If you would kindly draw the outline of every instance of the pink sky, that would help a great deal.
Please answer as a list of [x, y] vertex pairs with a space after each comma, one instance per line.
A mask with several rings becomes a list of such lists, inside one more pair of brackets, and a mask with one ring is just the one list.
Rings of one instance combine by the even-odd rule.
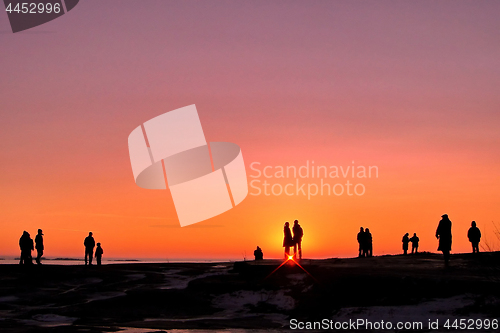
[[[433, 234], [441, 213], [448, 213], [454, 224], [454, 252], [470, 250], [465, 234], [472, 219], [493, 240], [492, 221], [499, 221], [500, 177], [500, 112], [500, 44], [498, 40], [500, 3], [491, 1], [334, 1], [169, 1], [85, 0], [63, 17], [25, 32], [11, 34], [6, 14], [0, 14], [0, 139], [2, 146], [0, 153], [0, 255], [17, 255], [17, 241], [26, 228], [33, 236], [39, 227], [45, 230], [48, 256], [79, 255], [86, 232], [93, 229], [109, 256], [242, 258], [261, 243], [266, 256], [280, 256], [283, 222], [299, 218], [305, 229], [304, 248], [307, 257], [351, 256], [357, 253], [355, 234], [360, 226], [370, 226], [374, 235], [374, 254], [399, 253], [404, 232], [419, 233], [422, 250], [435, 251], [438, 246]], [[127, 148], [127, 135], [138, 125], [162, 113], [196, 103], [207, 141], [229, 141], [240, 145], [247, 167], [256, 160], [265, 165], [303, 165], [307, 160], [326, 165], [378, 165], [381, 177], [368, 183], [366, 196], [358, 198], [248, 197], [238, 208], [191, 228], [179, 228], [169, 192], [142, 190], [134, 184]]]

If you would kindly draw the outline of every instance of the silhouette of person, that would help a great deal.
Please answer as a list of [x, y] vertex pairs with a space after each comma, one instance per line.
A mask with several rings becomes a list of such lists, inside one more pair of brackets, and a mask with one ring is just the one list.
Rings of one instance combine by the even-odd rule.
[[285, 259], [289, 259], [288, 258], [290, 254], [290, 247], [292, 247], [295, 245], [294, 244], [291, 232], [289, 225], [289, 222], [285, 222], [284, 227], [284, 235], [283, 246], [285, 249]]
[[103, 254], [103, 250], [101, 246], [101, 243], [97, 243], [97, 247], [95, 251], [95, 256], [97, 264], [97, 265], [101, 265], [101, 259]]
[[409, 237], [409, 233], [407, 233], [403, 236], [402, 240], [403, 246], [402, 246], [404, 253], [404, 255], [407, 255], [408, 247], [410, 241]]
[[23, 231], [23, 235], [20, 237], [19, 244], [21, 252], [20, 260], [20, 264], [32, 264], [32, 257], [31, 252], [34, 248], [33, 244], [33, 240], [31, 239], [30, 235], [27, 231]]
[[364, 249], [363, 249], [365, 257], [372, 257], [372, 235], [369, 230], [369, 228], [367, 228], [365, 229], [364, 238]]
[[88, 257], [89, 265], [92, 265], [93, 254], [93, 250], [95, 246], [95, 241], [92, 235], [93, 235], [92, 232], [89, 232], [89, 236], [86, 237], [84, 241], [85, 251], [85, 265], [87, 265], [87, 259]]
[[263, 260], [263, 252], [262, 250], [258, 245], [255, 251], [254, 249], [254, 256], [256, 261], [259, 260]]
[[39, 265], [41, 265], [41, 261], [40, 261], [43, 254], [44, 247], [43, 240], [43, 236], [42, 229], [38, 229], [38, 233], [35, 238], [35, 248], [37, 251], [36, 263]]
[[365, 235], [364, 228], [362, 227], [360, 227], [360, 231], [357, 235], [357, 240], [359, 244], [359, 250], [358, 257], [364, 257], [365, 255]]
[[293, 233], [294, 253], [294, 257], [297, 258], [297, 247], [298, 249], [299, 259], [302, 259], [302, 250], [301, 245], [303, 234], [303, 230], [301, 226], [299, 224], [298, 220], [294, 220], [294, 225], [292, 229]]
[[436, 231], [436, 238], [439, 239], [439, 244], [438, 251], [442, 251], [444, 256], [445, 264], [447, 265], [449, 261], [450, 254], [452, 241], [452, 235], [451, 231], [452, 223], [447, 214], [443, 214]]
[[412, 244], [412, 252], [410, 253], [418, 253], [419, 239], [416, 234], [415, 232], [414, 235], [409, 239]]
[[468, 231], [468, 238], [472, 245], [473, 254], [474, 253], [479, 253], [479, 247], [478, 247], [480, 240], [481, 237], [481, 233], [479, 229], [476, 225], [476, 221], [472, 221], [471, 226]]

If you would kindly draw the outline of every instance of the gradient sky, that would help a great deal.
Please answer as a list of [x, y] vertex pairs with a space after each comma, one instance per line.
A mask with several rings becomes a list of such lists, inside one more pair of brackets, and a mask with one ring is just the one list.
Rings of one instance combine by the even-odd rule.
[[[265, 257], [281, 257], [282, 223], [300, 219], [304, 232], [304, 257], [357, 256], [356, 234], [360, 226], [369, 227], [374, 238], [374, 254], [400, 253], [403, 234], [416, 232], [421, 239], [420, 250], [437, 251], [434, 233], [441, 214], [448, 213], [453, 223], [453, 253], [471, 250], [465, 233], [474, 219], [490, 244], [500, 248], [493, 231], [493, 221], [500, 225], [500, 91], [500, 1], [249, 1], [85, 0], [63, 17], [24, 32], [12, 34], [6, 13], [0, 13], [0, 227], [0, 255], [19, 255], [18, 240], [24, 229], [34, 236], [39, 227], [45, 231], [46, 257], [83, 256], [83, 239], [90, 230], [103, 245], [105, 257], [192, 258], [250, 258], [256, 245], [263, 247]], [[314, 160], [316, 165], [377, 165], [380, 177], [365, 181], [366, 193], [360, 197], [248, 196], [239, 206], [223, 214], [190, 227], [180, 228], [169, 191], [142, 190], [133, 182], [126, 137], [138, 125], [162, 113], [191, 104], [197, 106], [207, 141], [232, 141], [241, 147], [249, 176], [254, 174], [249, 164], [299, 166]]]

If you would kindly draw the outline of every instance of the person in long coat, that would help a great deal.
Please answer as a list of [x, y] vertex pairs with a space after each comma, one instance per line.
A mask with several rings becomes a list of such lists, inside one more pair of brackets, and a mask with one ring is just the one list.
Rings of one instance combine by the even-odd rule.
[[34, 244], [32, 238], [31, 240], [30, 234], [26, 231], [24, 231], [22, 236], [20, 237], [19, 244], [21, 252], [20, 260], [20, 264], [25, 264], [23, 265], [32, 264], [32, 256], [31, 252], [34, 248]]
[[402, 248], [404, 252], [404, 255], [407, 255], [407, 253], [409, 246], [410, 239], [409, 238], [409, 233], [407, 233], [403, 236], [402, 241], [403, 245]]
[[443, 214], [436, 231], [436, 237], [439, 241], [438, 251], [442, 251], [444, 256], [445, 263], [448, 264], [451, 249], [452, 239], [452, 233], [451, 231], [452, 223], [447, 214]]
[[285, 259], [289, 259], [288, 258], [290, 254], [290, 247], [293, 247], [294, 245], [292, 234], [290, 229], [289, 222], [285, 222], [284, 227], [284, 233], [283, 246], [285, 249]]

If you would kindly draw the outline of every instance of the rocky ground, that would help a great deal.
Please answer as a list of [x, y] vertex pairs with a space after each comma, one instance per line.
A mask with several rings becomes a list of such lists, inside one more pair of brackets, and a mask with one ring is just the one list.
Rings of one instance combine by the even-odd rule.
[[48, 265], [25, 267], [17, 265], [0, 265], [0, 332], [109, 332], [120, 331], [128, 333], [157, 332], [195, 332], [216, 331], [239, 332], [286, 331], [290, 329], [290, 320], [312, 322], [327, 319], [337, 321], [364, 319], [374, 321], [419, 321], [427, 323], [429, 319], [444, 321], [448, 318], [500, 319], [500, 252], [490, 253], [453, 255], [449, 267], [445, 267], [441, 255], [425, 253], [417, 255], [346, 259], [301, 260], [301, 267], [290, 261], [272, 273], [282, 262], [272, 260], [209, 264], [194, 263], [176, 264], [114, 264], [97, 267]]

